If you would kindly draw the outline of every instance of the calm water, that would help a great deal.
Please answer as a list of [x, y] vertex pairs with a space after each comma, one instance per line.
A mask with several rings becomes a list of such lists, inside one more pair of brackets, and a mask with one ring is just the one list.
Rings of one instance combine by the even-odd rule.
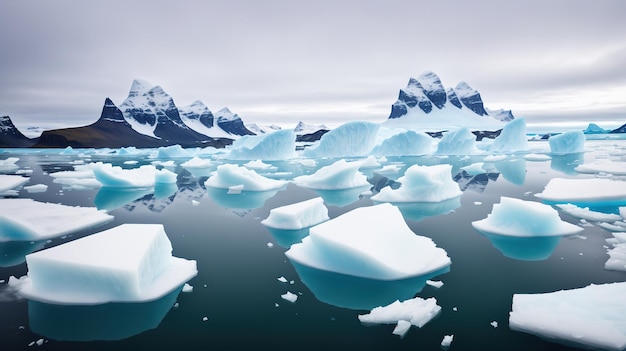
[[[568, 347], [509, 329], [508, 318], [513, 293], [535, 293], [582, 287], [588, 284], [625, 281], [626, 273], [603, 270], [607, 255], [603, 246], [610, 233], [596, 226], [585, 228], [582, 237], [565, 238], [553, 243], [492, 241], [474, 230], [470, 222], [485, 218], [502, 196], [538, 201], [532, 194], [541, 192], [551, 177], [593, 177], [577, 174], [572, 169], [578, 164], [600, 158], [619, 160], [626, 155], [626, 141], [595, 142], [588, 141], [586, 146], [594, 151], [541, 162], [526, 161], [520, 156], [509, 156], [507, 160], [495, 163], [493, 171], [470, 180], [459, 175], [459, 183], [465, 190], [459, 201], [443, 204], [438, 208], [402, 207], [406, 222], [415, 233], [430, 237], [451, 256], [450, 270], [432, 278], [446, 283], [439, 289], [424, 284], [425, 277], [398, 282], [384, 283], [321, 272], [292, 264], [284, 254], [290, 244], [298, 241], [306, 233], [270, 231], [259, 223], [268, 216], [270, 209], [323, 195], [332, 218], [358, 207], [373, 205], [368, 196], [358, 196], [362, 191], [321, 193], [291, 185], [275, 193], [232, 195], [203, 187], [206, 176], [194, 176], [179, 166], [174, 170], [179, 174], [177, 186], [132, 192], [101, 189], [74, 189], [53, 182], [48, 173], [72, 169], [76, 160], [88, 162], [102, 161], [130, 167], [122, 162], [133, 159], [94, 154], [90, 151], [72, 155], [60, 155], [60, 150], [0, 150], [0, 159], [17, 155], [19, 169], [33, 169], [29, 185], [41, 183], [50, 185], [46, 192], [30, 194], [23, 190], [18, 195], [41, 201], [105, 208], [115, 217], [113, 222], [63, 238], [41, 243], [5, 243], [0, 245], [0, 280], [26, 274], [25, 254], [125, 223], [162, 223], [174, 247], [174, 256], [197, 260], [199, 274], [189, 282], [194, 288], [190, 294], [174, 292], [160, 300], [142, 304], [111, 304], [100, 306], [58, 306], [17, 299], [6, 288], [6, 283], [0, 283], [0, 349], [96, 350], [179, 349], [290, 349], [437, 350], [444, 335], [455, 334], [451, 350], [570, 350]], [[403, 339], [391, 334], [394, 325], [364, 326], [356, 317], [373, 307], [414, 297], [435, 297], [442, 308], [440, 315], [420, 329], [413, 327]], [[399, 173], [385, 176], [395, 179], [411, 164], [452, 163], [456, 174], [461, 168], [483, 158], [389, 158], [387, 164], [397, 164], [403, 167]], [[289, 178], [316, 170], [285, 162], [276, 162], [276, 178]], [[289, 290], [299, 295], [296, 303], [289, 303], [279, 296]], [[385, 178], [368, 171], [373, 183], [384, 184]], [[561, 213], [561, 219], [578, 224], [578, 219]], [[531, 147], [547, 150], [547, 143], [535, 142]], [[281, 283], [276, 279], [281, 276], [294, 283]], [[40, 339], [44, 340], [41, 346], [29, 344]], [[318, 167], [333, 161], [320, 159]], [[140, 164], [152, 161], [140, 156]], [[497, 329], [489, 324], [498, 321]]]

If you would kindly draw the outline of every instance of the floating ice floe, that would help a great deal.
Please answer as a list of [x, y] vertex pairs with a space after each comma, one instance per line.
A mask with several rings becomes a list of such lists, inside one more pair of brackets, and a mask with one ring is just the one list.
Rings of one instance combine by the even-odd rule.
[[180, 164], [182, 167], [188, 169], [203, 169], [210, 168], [212, 165], [212, 161], [208, 159], [202, 159], [196, 156], [189, 160]]
[[341, 125], [323, 135], [319, 141], [314, 145], [304, 149], [303, 155], [310, 158], [335, 157], [364, 156], [369, 153], [375, 145], [377, 135], [380, 125], [376, 123], [361, 121], [353, 121]]
[[470, 132], [470, 130], [466, 127], [462, 127], [462, 128], [445, 133], [437, 145], [435, 155], [467, 155], [476, 153], [476, 136]]
[[613, 248], [607, 250], [607, 254], [609, 255], [609, 259], [605, 263], [604, 268], [608, 270], [626, 271], [626, 233], [622, 232], [613, 232], [613, 238], [607, 239], [607, 243], [611, 244]]
[[403, 301], [396, 301], [386, 306], [381, 306], [373, 308], [368, 314], [359, 315], [358, 317], [361, 322], [367, 324], [397, 324], [396, 330], [394, 330], [394, 334], [404, 336], [411, 325], [421, 328], [423, 326], [440, 313], [441, 309], [435, 298], [422, 299], [419, 296], [412, 299]]
[[0, 195], [18, 187], [24, 184], [24, 183], [28, 182], [29, 178], [16, 175], [4, 175], [0, 174]]
[[586, 139], [584, 133], [581, 131], [569, 131], [561, 134], [551, 136], [548, 140], [551, 152], [553, 154], [559, 155], [584, 152], [585, 140]]
[[498, 153], [514, 153], [527, 151], [529, 147], [526, 134], [526, 121], [522, 118], [517, 118], [505, 124], [499, 136], [497, 136], [488, 148], [489, 152]]
[[92, 207], [75, 207], [58, 204], [38, 202], [31, 199], [21, 198], [17, 199], [0, 199], [0, 242], [7, 241], [37, 241], [57, 237], [102, 224], [113, 220], [113, 216]]
[[243, 165], [244, 166], [249, 169], [258, 170], [268, 170], [274, 168], [271, 164], [265, 163], [262, 160], [258, 159], [256, 160], [250, 161]]
[[506, 197], [501, 197], [501, 202], [494, 205], [491, 213], [484, 219], [472, 222], [472, 226], [479, 231], [484, 233], [517, 237], [558, 236], [573, 235], [583, 230], [583, 228], [577, 226], [561, 220], [558, 213], [555, 209], [548, 205], [537, 202], [529, 201]]
[[619, 162], [608, 160], [598, 160], [593, 162], [580, 165], [574, 168], [575, 172], [584, 173], [596, 174], [603, 173], [615, 175], [626, 175], [626, 162]]
[[285, 292], [287, 293], [281, 295], [281, 298], [292, 303], [295, 303], [297, 300], [298, 296], [295, 294], [289, 291]]
[[379, 156], [412, 156], [427, 155], [432, 153], [434, 141], [432, 137], [425, 133], [408, 130], [403, 132], [393, 135], [386, 139], [385, 139], [371, 151], [371, 154]]
[[135, 302], [155, 300], [166, 295], [182, 285], [197, 274], [196, 261], [173, 257], [171, 244], [161, 224], [126, 224], [57, 246], [27, 255], [28, 275], [19, 279], [11, 278], [9, 284], [17, 288], [20, 294], [29, 299], [50, 303], [63, 304], [101, 304], [111, 302]]
[[217, 171], [213, 172], [211, 177], [205, 181], [205, 186], [215, 188], [229, 189], [234, 186], [242, 185], [244, 187], [240, 190], [251, 191], [264, 191], [280, 189], [288, 183], [286, 181], [276, 180], [261, 176], [253, 170], [248, 169], [242, 166], [231, 164], [224, 164], [217, 167]]
[[552, 178], [541, 193], [535, 195], [544, 201], [555, 203], [587, 203], [610, 202], [626, 202], [626, 182], [607, 179], [603, 178], [586, 179]]
[[155, 185], [155, 180], [157, 169], [152, 165], [144, 165], [137, 168], [129, 169], [122, 169], [121, 167], [106, 163], [97, 163], [92, 166], [93, 173], [97, 181], [101, 183], [103, 187], [151, 187]]
[[529, 154], [524, 155], [524, 159], [528, 161], [540, 162], [543, 161], [548, 161], [552, 159], [552, 157], [548, 155], [544, 154], [533, 153], [529, 153]]
[[305, 187], [313, 189], [328, 190], [356, 188], [369, 185], [366, 176], [359, 171], [359, 167], [361, 166], [361, 162], [356, 161], [352, 162], [348, 162], [342, 159], [330, 165], [318, 169], [314, 174], [298, 176], [293, 181], [299, 186]]
[[289, 259], [300, 264], [321, 270], [370, 279], [383, 280], [395, 280], [418, 276], [437, 271], [449, 266], [451, 262], [445, 250], [438, 248], [430, 238], [417, 235], [407, 226], [398, 208], [388, 203], [373, 206], [357, 208], [333, 219], [310, 228], [310, 235], [291, 247], [286, 253]]
[[297, 230], [316, 225], [321, 223], [329, 219], [328, 210], [325, 206], [322, 198], [318, 197], [312, 199], [293, 204], [271, 209], [268, 217], [261, 222], [263, 225], [274, 228], [290, 230]]
[[9, 158], [1, 160], [0, 161], [0, 173], [5, 173], [12, 172], [18, 169], [19, 168], [16, 164], [16, 162], [20, 160], [19, 159], [18, 157], [9, 157]]
[[230, 152], [228, 158], [234, 160], [254, 160], [258, 159], [265, 160], [283, 160], [292, 159], [297, 157], [296, 151], [296, 134], [291, 129], [282, 129], [271, 133], [256, 135], [247, 135], [235, 140], [229, 148]]
[[595, 221], [600, 222], [612, 222], [617, 221], [622, 219], [621, 215], [616, 214], [606, 213], [595, 211], [590, 210], [588, 207], [582, 208], [575, 205], [567, 203], [568, 204], [558, 204], [555, 206], [564, 212], [575, 217], [587, 220]]
[[453, 340], [454, 335], [444, 335], [440, 345], [444, 348], [446, 349], [450, 347]]
[[405, 202], [439, 202], [461, 196], [462, 194], [458, 184], [452, 179], [451, 172], [452, 166], [447, 164], [427, 166], [414, 165], [408, 168], [404, 175], [397, 180], [401, 184], [399, 188], [395, 189], [388, 187], [382, 188], [378, 194], [372, 196], [371, 200], [382, 202], [392, 202], [396, 203]]
[[61, 185], [65, 188], [77, 189], [77, 190], [98, 188], [103, 185], [95, 178], [92, 168], [97, 163], [91, 163], [89, 164], [75, 165], [73, 171], [61, 171], [48, 174], [53, 178], [53, 182]]
[[623, 298], [626, 293], [626, 282], [596, 285], [592, 284], [583, 288], [559, 291], [540, 294], [514, 294], [512, 302], [512, 310], [509, 317], [509, 326], [514, 330], [534, 334], [552, 340], [568, 344], [574, 344], [587, 348], [614, 350], [623, 350], [626, 346], [626, 305]]

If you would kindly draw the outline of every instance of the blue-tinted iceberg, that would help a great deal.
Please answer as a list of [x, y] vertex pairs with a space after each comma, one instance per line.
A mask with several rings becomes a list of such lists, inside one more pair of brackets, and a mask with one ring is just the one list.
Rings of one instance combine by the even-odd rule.
[[585, 140], [586, 139], [584, 133], [581, 131], [569, 131], [564, 133], [552, 136], [548, 139], [551, 152], [553, 154], [559, 155], [584, 152]]
[[325, 206], [322, 198], [319, 197], [293, 204], [271, 209], [268, 217], [261, 222], [263, 225], [274, 228], [290, 230], [298, 230], [319, 224], [329, 219], [328, 210]]
[[307, 148], [303, 151], [303, 155], [310, 158], [333, 157], [363, 156], [369, 153], [375, 145], [377, 133], [380, 125], [372, 122], [356, 121], [343, 124], [323, 135], [317, 144]]
[[444, 134], [437, 145], [435, 155], [467, 155], [476, 153], [476, 137], [467, 127], [463, 127]]
[[511, 121], [506, 124], [498, 137], [496, 137], [492, 144], [489, 146], [488, 150], [493, 153], [514, 153], [527, 151], [529, 147], [526, 134], [526, 124], [524, 118], [519, 118]]
[[212, 173], [212, 176], [205, 182], [205, 186], [215, 188], [228, 189], [235, 186], [244, 186], [241, 190], [248, 191], [264, 191], [280, 189], [288, 183], [286, 181], [276, 180], [261, 176], [253, 170], [248, 169], [244, 167], [231, 164], [224, 164], [219, 166], [218, 166], [216, 171]]
[[100, 304], [110, 302], [130, 302], [151, 301], [162, 297], [180, 287], [197, 274], [196, 262], [172, 256], [172, 246], [161, 224], [124, 224], [113, 228], [54, 247], [27, 255], [28, 275], [19, 279], [12, 278], [9, 283], [18, 289], [19, 293], [26, 298], [49, 303], [64, 304]]
[[179, 145], [173, 145], [171, 146], [159, 147], [157, 150], [156, 158], [159, 159], [184, 158], [191, 158], [195, 155], [189, 151], [183, 148]]
[[450, 260], [445, 250], [438, 248], [430, 238], [415, 235], [407, 225], [397, 207], [386, 203], [373, 206], [358, 208], [328, 221], [310, 228], [310, 235], [302, 240], [302, 243], [294, 244], [286, 253], [290, 260], [302, 265], [322, 270], [371, 279], [384, 280], [398, 280], [423, 275], [442, 269], [450, 265]]
[[425, 133], [408, 130], [407, 131], [393, 135], [384, 140], [371, 151], [371, 154], [379, 156], [414, 156], [431, 154], [434, 141], [432, 137]]
[[583, 288], [567, 290], [538, 294], [513, 294], [512, 309], [509, 318], [509, 326], [514, 330], [534, 334], [548, 339], [593, 349], [622, 350], [626, 347], [626, 305], [623, 300], [626, 293], [626, 282], [596, 285], [592, 284]]
[[304, 175], [294, 178], [294, 182], [299, 186], [315, 189], [326, 190], [345, 189], [361, 187], [369, 185], [366, 176], [360, 172], [361, 162], [357, 161], [352, 162], [348, 162], [342, 159], [330, 165], [322, 167], [313, 174], [309, 175]]
[[152, 165], [144, 165], [137, 168], [129, 169], [122, 169], [121, 167], [106, 163], [97, 163], [92, 165], [92, 171], [97, 181], [101, 183], [103, 187], [151, 187], [155, 185], [155, 180], [157, 169]]
[[396, 189], [389, 187], [382, 188], [379, 193], [372, 197], [372, 200], [382, 202], [439, 202], [461, 196], [462, 194], [458, 184], [452, 179], [451, 172], [452, 166], [448, 164], [426, 166], [414, 165], [408, 168], [404, 176], [400, 177], [397, 181], [402, 184]]
[[554, 203], [568, 203], [583, 204], [604, 202], [605, 203], [611, 202], [620, 203], [626, 202], [626, 182], [603, 178], [583, 179], [557, 178], [552, 178], [545, 187], [542, 193], [536, 194], [536, 196], [547, 202]]
[[284, 160], [297, 158], [295, 141], [296, 135], [293, 130], [285, 129], [270, 133], [257, 135], [246, 135], [234, 141], [230, 148], [230, 153], [228, 158], [234, 160], [254, 160], [258, 159], [265, 160]]

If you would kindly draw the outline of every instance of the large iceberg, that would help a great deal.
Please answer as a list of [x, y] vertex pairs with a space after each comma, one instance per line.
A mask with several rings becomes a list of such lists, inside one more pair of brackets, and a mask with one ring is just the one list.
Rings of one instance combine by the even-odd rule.
[[435, 155], [467, 155], [476, 153], [476, 137], [467, 127], [463, 127], [444, 134], [437, 145]]
[[545, 187], [543, 192], [536, 194], [536, 196], [547, 202], [556, 203], [583, 203], [614, 202], [621, 203], [626, 202], [626, 181], [613, 180], [604, 178], [582, 179], [558, 178], [552, 178]]
[[343, 124], [323, 135], [317, 144], [309, 147], [303, 151], [303, 155], [310, 158], [331, 157], [364, 156], [369, 153], [375, 145], [378, 130], [380, 125], [376, 123], [360, 121], [354, 121]]
[[12, 278], [9, 284], [17, 288], [20, 294], [27, 298], [44, 302], [60, 304], [100, 304], [110, 302], [134, 302], [155, 300], [175, 290], [197, 274], [196, 261], [173, 257], [171, 244], [161, 224], [124, 224], [113, 228], [54, 247], [27, 255], [28, 275], [19, 279]]
[[360, 161], [349, 162], [342, 159], [330, 165], [318, 169], [314, 174], [298, 176], [293, 181], [299, 186], [305, 187], [313, 189], [326, 190], [345, 189], [361, 187], [369, 185], [366, 176], [358, 171], [362, 164]]
[[211, 177], [205, 181], [205, 186], [216, 188], [229, 189], [233, 187], [242, 186], [240, 190], [251, 191], [264, 191], [280, 189], [288, 183], [286, 181], [271, 179], [260, 175], [253, 170], [248, 169], [244, 167], [232, 164], [224, 164], [217, 167], [217, 171], [213, 172]]
[[623, 350], [626, 346], [626, 305], [623, 300], [626, 293], [626, 282], [596, 285], [592, 284], [583, 288], [538, 294], [513, 294], [512, 309], [509, 318], [509, 325], [511, 329], [529, 333], [568, 344], [574, 344], [588, 348], [614, 350]]
[[48, 239], [61, 236], [111, 221], [113, 217], [105, 212], [92, 207], [75, 207], [59, 204], [38, 202], [31, 199], [20, 198], [18, 199], [0, 199], [0, 242], [9, 241], [35, 241]]
[[290, 260], [302, 265], [336, 273], [378, 280], [393, 280], [409, 278], [430, 273], [448, 267], [451, 262], [445, 250], [438, 248], [430, 238], [417, 235], [407, 226], [398, 208], [388, 203], [358, 208], [328, 221], [310, 228], [310, 235], [302, 240], [302, 243], [294, 244], [286, 253]]
[[434, 143], [434, 139], [426, 133], [408, 130], [403, 132], [393, 135], [384, 140], [371, 151], [371, 154], [379, 156], [414, 156], [432, 154], [432, 146]]
[[372, 197], [372, 200], [383, 202], [439, 202], [461, 196], [462, 194], [458, 184], [452, 179], [451, 172], [452, 166], [447, 164], [427, 166], [414, 165], [408, 168], [404, 176], [400, 177], [397, 181], [402, 184], [398, 188], [386, 187], [382, 188], [379, 193]]
[[499, 135], [491, 144], [488, 149], [491, 153], [510, 153], [523, 152], [529, 149], [526, 133], [526, 124], [524, 118], [519, 118], [511, 121], [506, 124]]
[[234, 141], [230, 148], [230, 153], [228, 158], [234, 160], [254, 160], [258, 159], [265, 160], [283, 160], [292, 159], [297, 157], [296, 151], [296, 135], [293, 130], [285, 129], [266, 134], [254, 135], [246, 135]]
[[441, 312], [441, 307], [437, 304], [437, 300], [434, 298], [423, 299], [419, 297], [401, 302], [397, 300], [389, 305], [376, 307], [372, 309], [369, 313], [357, 316], [362, 323], [369, 324], [397, 324], [396, 328], [393, 333], [397, 335], [404, 336], [411, 325], [421, 328]]
[[328, 210], [325, 206], [322, 198], [319, 197], [293, 204], [271, 209], [268, 217], [260, 223], [266, 226], [279, 229], [294, 230], [298, 230], [319, 224], [329, 219]]
[[585, 138], [586, 140], [584, 133], [581, 131], [569, 131], [564, 133], [552, 136], [548, 139], [551, 152], [553, 154], [559, 155], [584, 152]]

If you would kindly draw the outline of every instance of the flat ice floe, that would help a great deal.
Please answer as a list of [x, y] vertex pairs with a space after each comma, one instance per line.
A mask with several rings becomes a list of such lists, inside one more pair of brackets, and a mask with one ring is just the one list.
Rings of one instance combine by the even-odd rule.
[[330, 165], [318, 169], [314, 174], [299, 176], [293, 179], [298, 186], [321, 190], [330, 190], [356, 188], [369, 185], [366, 176], [359, 171], [362, 162], [357, 161], [349, 162], [342, 159]]
[[358, 317], [361, 322], [367, 324], [397, 324], [396, 330], [394, 330], [394, 334], [402, 336], [408, 331], [408, 327], [412, 325], [420, 328], [431, 320], [440, 313], [441, 309], [435, 298], [422, 299], [419, 296], [412, 299], [403, 301], [396, 301], [386, 306], [381, 306], [373, 308], [368, 314], [359, 315]]
[[514, 294], [509, 319], [511, 329], [537, 335], [545, 338], [586, 347], [613, 350], [623, 350], [626, 346], [626, 304], [623, 299], [626, 294], [626, 282], [596, 285], [592, 284], [583, 288], [539, 294]]
[[290, 230], [297, 230], [319, 224], [329, 219], [328, 210], [324, 205], [322, 198], [319, 197], [293, 204], [271, 209], [268, 217], [261, 222], [263, 225], [274, 228]]
[[129, 169], [122, 169], [121, 167], [106, 163], [97, 163], [92, 166], [93, 173], [97, 181], [101, 183], [103, 187], [151, 187], [155, 185], [155, 180], [157, 169], [152, 165], [144, 165], [137, 168]]
[[244, 186], [240, 190], [249, 191], [264, 191], [280, 189], [288, 183], [286, 181], [271, 179], [260, 175], [253, 170], [248, 169], [245, 167], [232, 164], [224, 164], [217, 167], [217, 171], [213, 172], [211, 177], [205, 181], [205, 186], [216, 188], [229, 189], [234, 186]]
[[608, 160], [598, 160], [596, 161], [577, 166], [574, 170], [580, 173], [592, 173], [590, 174], [605, 173], [615, 175], [626, 175], [626, 162], [619, 162]]
[[20, 198], [18, 199], [0, 199], [0, 242], [7, 241], [37, 241], [57, 237], [102, 224], [111, 221], [113, 217], [105, 212], [92, 207], [75, 207], [51, 203], [38, 202], [31, 199]]
[[321, 270], [359, 277], [378, 280], [398, 280], [427, 274], [448, 267], [451, 262], [445, 250], [438, 248], [430, 238], [417, 235], [407, 226], [398, 208], [388, 203], [384, 203], [374, 206], [357, 208], [333, 219], [310, 228], [310, 235], [302, 240], [302, 243], [295, 244], [285, 253], [289, 259], [300, 264]]
[[20, 294], [27, 298], [44, 302], [60, 304], [100, 304], [110, 302], [135, 302], [155, 300], [175, 290], [197, 274], [196, 261], [172, 257], [172, 246], [161, 224], [125, 224], [57, 246], [27, 255], [28, 275], [19, 279], [12, 278], [9, 284], [17, 288]]
[[452, 179], [451, 172], [452, 166], [447, 164], [428, 166], [413, 165], [407, 169], [404, 176], [400, 177], [397, 181], [402, 184], [396, 190], [389, 187], [382, 188], [378, 194], [372, 196], [372, 200], [382, 202], [439, 202], [461, 196], [462, 194], [458, 184]]
[[20, 186], [29, 181], [29, 178], [16, 175], [4, 175], [0, 174], [0, 196], [4, 193]]
[[595, 221], [600, 222], [612, 222], [621, 220], [623, 218], [617, 214], [605, 213], [591, 210], [587, 207], [582, 208], [572, 204], [566, 203], [568, 204], [558, 204], [555, 206], [562, 211], [566, 213], [575, 217], [587, 220]]
[[612, 180], [604, 178], [582, 179], [558, 178], [552, 178], [541, 193], [535, 195], [544, 201], [556, 203], [562, 203], [566, 202], [573, 203], [621, 202], [624, 202], [626, 198], [626, 182], [622, 181]]
[[577, 226], [561, 220], [557, 210], [548, 205], [537, 202], [529, 201], [506, 197], [501, 197], [501, 202], [494, 205], [491, 213], [484, 219], [472, 222], [472, 226], [479, 231], [484, 233], [518, 237], [551, 236], [563, 236], [576, 234], [584, 229]]

